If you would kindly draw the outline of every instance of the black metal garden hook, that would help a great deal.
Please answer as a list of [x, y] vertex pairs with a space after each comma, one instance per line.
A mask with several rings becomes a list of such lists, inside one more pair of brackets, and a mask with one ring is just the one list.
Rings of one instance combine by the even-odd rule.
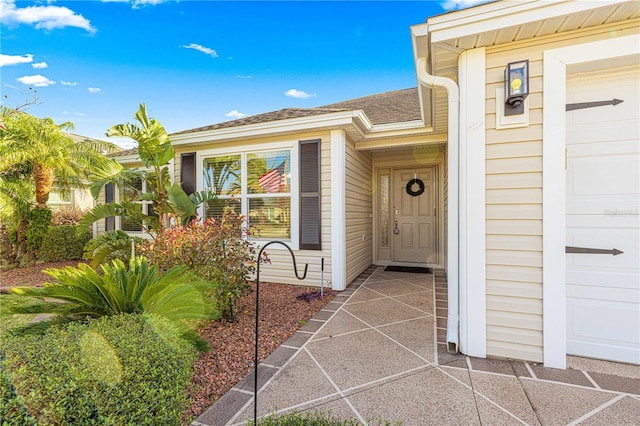
[[259, 296], [260, 274], [260, 267], [262, 255], [265, 248], [273, 244], [279, 244], [287, 248], [291, 255], [293, 262], [294, 271], [295, 275], [298, 280], [305, 280], [308, 268], [308, 264], [305, 264], [305, 268], [302, 277], [298, 275], [296, 259], [292, 249], [286, 244], [280, 241], [271, 241], [262, 246], [257, 257], [258, 261], [256, 275], [256, 298], [255, 331], [255, 344], [254, 367], [254, 425], [257, 425], [257, 402], [258, 380], [258, 348], [259, 326]]

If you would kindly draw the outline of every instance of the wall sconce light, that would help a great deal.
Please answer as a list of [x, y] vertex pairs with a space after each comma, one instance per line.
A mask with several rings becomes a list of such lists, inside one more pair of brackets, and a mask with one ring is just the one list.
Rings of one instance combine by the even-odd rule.
[[505, 92], [505, 116], [523, 114], [524, 112], [524, 101], [529, 93], [529, 73], [528, 69], [529, 63], [528, 59], [523, 61], [513, 62], [508, 64], [504, 72]]

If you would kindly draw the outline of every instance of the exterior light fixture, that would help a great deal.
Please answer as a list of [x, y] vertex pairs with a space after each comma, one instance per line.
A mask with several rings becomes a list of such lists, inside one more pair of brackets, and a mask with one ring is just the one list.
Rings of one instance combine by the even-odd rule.
[[505, 116], [523, 114], [524, 112], [524, 101], [529, 93], [529, 60], [514, 62], [508, 64], [504, 72], [505, 92]]

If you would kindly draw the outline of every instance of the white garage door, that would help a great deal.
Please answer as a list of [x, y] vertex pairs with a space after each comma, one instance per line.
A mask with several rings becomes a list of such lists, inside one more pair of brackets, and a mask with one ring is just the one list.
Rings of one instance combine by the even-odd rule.
[[567, 246], [588, 249], [621, 250], [622, 254], [615, 255], [608, 253], [587, 254], [583, 253], [567, 254], [567, 354], [640, 364], [640, 139], [639, 68], [635, 67], [568, 78], [567, 104], [621, 99], [623, 103], [567, 111], [567, 149], [566, 212]]

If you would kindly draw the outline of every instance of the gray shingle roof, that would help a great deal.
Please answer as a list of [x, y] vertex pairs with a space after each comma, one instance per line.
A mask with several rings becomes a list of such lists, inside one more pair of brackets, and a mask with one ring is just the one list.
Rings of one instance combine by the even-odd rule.
[[108, 155], [110, 157], [119, 157], [131, 155], [134, 155], [138, 153], [138, 149], [136, 148], [131, 148], [133, 149], [128, 149], [119, 151]]
[[417, 88], [407, 89], [387, 92], [354, 99], [314, 108], [288, 108], [201, 127], [177, 132], [172, 134], [184, 134], [261, 123], [326, 114], [330, 113], [357, 110], [363, 110], [373, 124], [381, 124], [397, 122], [413, 121], [421, 119], [421, 115]]

